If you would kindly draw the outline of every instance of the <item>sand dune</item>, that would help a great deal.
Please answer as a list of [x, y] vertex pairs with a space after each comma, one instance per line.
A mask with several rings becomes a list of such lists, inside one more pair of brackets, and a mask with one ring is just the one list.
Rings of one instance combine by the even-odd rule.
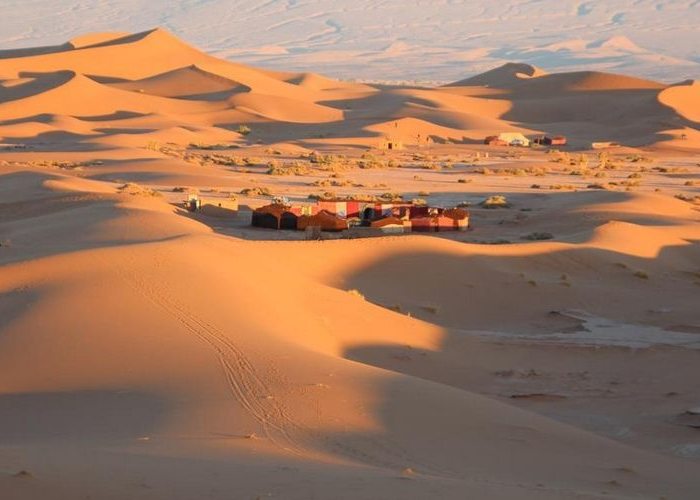
[[[671, 85], [599, 72], [549, 74], [527, 64], [510, 64], [445, 87], [372, 85], [334, 80], [311, 73], [269, 71], [215, 59], [160, 29], [141, 33], [88, 35], [59, 46], [1, 54], [0, 76], [0, 498], [137, 498], [468, 498], [501, 499], [698, 498], [696, 431], [684, 411], [698, 406], [698, 246], [697, 84]], [[304, 242], [304, 233], [250, 228], [250, 210], [279, 196], [301, 205], [323, 195], [378, 197], [387, 192], [445, 207], [461, 204], [471, 211], [470, 232], [369, 238], [350, 232]], [[482, 138], [505, 131], [568, 135], [569, 149], [487, 147]], [[183, 198], [196, 191], [205, 200], [239, 199], [240, 211], [228, 218], [184, 211]], [[593, 140], [620, 140], [624, 147], [602, 152], [588, 150]], [[507, 197], [507, 207], [489, 210], [480, 203], [494, 194]], [[382, 148], [387, 139], [404, 148]]]
[[501, 88], [499, 87], [506, 87], [530, 78], [535, 78], [546, 75], [546, 72], [532, 65], [517, 63], [508, 63], [504, 65], [479, 75], [453, 83], [451, 86], [481, 86]]
[[113, 84], [111, 86], [125, 90], [140, 92], [163, 97], [178, 97], [185, 98], [198, 95], [215, 94], [225, 92], [233, 92], [237, 90], [250, 90], [246, 87], [242, 86], [236, 82], [199, 69], [196, 65], [190, 66], [140, 80]]
[[700, 83], [697, 81], [692, 81], [687, 83], [674, 86], [668, 88], [659, 94], [659, 101], [663, 104], [671, 108], [684, 118], [696, 123], [700, 123]]
[[[531, 65], [511, 63], [446, 87], [436, 89], [377, 87], [333, 80], [310, 73], [288, 73], [260, 70], [210, 57], [160, 29], [131, 35], [96, 35], [50, 53], [12, 57], [0, 60], [0, 74], [6, 77], [0, 88], [0, 112], [6, 121], [46, 113], [84, 118], [105, 116], [104, 121], [120, 112], [168, 115], [166, 127], [184, 127], [193, 122], [205, 127], [237, 128], [242, 122], [325, 124], [331, 122], [343, 123], [344, 137], [360, 137], [367, 131], [387, 135], [390, 131], [380, 131], [382, 122], [409, 117], [431, 123], [435, 128], [432, 134], [443, 141], [478, 141], [481, 137], [509, 130], [570, 135], [573, 143], [582, 146], [594, 141], [613, 140], [636, 146], [665, 142], [662, 135], [674, 125], [697, 123], [692, 84], [670, 87], [647, 80], [597, 72], [548, 74]], [[420, 130], [401, 132], [402, 137], [418, 137]], [[683, 143], [684, 149], [697, 147], [696, 140]], [[439, 135], [439, 126], [455, 131]], [[70, 96], [81, 95], [79, 102]]]

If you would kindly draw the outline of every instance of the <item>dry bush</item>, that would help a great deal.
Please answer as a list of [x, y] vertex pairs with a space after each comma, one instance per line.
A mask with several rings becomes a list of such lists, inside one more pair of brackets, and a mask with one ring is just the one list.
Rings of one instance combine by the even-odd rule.
[[661, 173], [688, 173], [689, 169], [681, 167], [657, 167], [653, 169]]
[[389, 202], [396, 202], [398, 203], [403, 201], [403, 197], [400, 193], [392, 192], [384, 192], [386, 193], [382, 193], [379, 197], [380, 199]]
[[690, 195], [682, 194], [683, 193], [675, 195], [675, 198], [687, 202], [698, 205], [700, 205], [700, 196], [696, 195]]
[[493, 195], [480, 203], [481, 207], [489, 209], [504, 208], [509, 208], [511, 205], [505, 196], [501, 195]]
[[272, 196], [272, 193], [269, 188], [262, 186], [258, 186], [260, 187], [245, 188], [240, 191], [240, 194], [251, 197], [264, 196]]
[[588, 185], [587, 188], [591, 189], [608, 190], [612, 190], [613, 186], [609, 183], [594, 183]]
[[304, 163], [297, 161], [287, 164], [282, 165], [277, 160], [272, 160], [267, 164], [268, 168], [266, 173], [269, 175], [288, 176], [290, 175], [299, 176], [311, 175], [311, 169]]
[[350, 289], [352, 290], [348, 290], [348, 292], [349, 294], [361, 299], [365, 299], [364, 295], [356, 289]]
[[236, 128], [236, 132], [244, 136], [245, 136], [249, 135], [252, 131], [250, 127], [245, 124], [241, 124]]
[[243, 159], [243, 163], [248, 166], [262, 165], [264, 161], [260, 158], [256, 157], [244, 157]]
[[550, 240], [554, 238], [553, 234], [546, 232], [534, 232], [527, 235], [522, 236], [521, 239], [533, 241], [537, 241]]
[[589, 170], [585, 168], [581, 169], [572, 170], [569, 175], [578, 176], [586, 176], [591, 174], [590, 170]]
[[149, 197], [162, 197], [162, 194], [154, 189], [131, 182], [129, 182], [117, 188], [119, 193], [133, 195]]

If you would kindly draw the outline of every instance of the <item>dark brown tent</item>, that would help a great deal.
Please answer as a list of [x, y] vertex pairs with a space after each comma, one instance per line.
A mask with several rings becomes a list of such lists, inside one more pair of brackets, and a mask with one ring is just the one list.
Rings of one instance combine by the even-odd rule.
[[292, 212], [286, 211], [280, 215], [280, 229], [287, 230], [296, 230], [298, 223], [298, 216]]
[[298, 217], [290, 211], [285, 205], [279, 204], [272, 204], [261, 207], [254, 210], [252, 216], [252, 225], [255, 227], [260, 227], [274, 229], [297, 229], [297, 223]]
[[256, 227], [272, 229], [279, 229], [279, 220], [274, 214], [270, 213], [263, 213], [254, 211], [252, 215], [252, 226]]

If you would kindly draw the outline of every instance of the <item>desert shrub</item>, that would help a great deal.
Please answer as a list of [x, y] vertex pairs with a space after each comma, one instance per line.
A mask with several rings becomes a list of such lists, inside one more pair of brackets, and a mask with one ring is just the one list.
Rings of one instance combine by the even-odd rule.
[[630, 180], [628, 181], [621, 181], [618, 185], [624, 186], [628, 188], [638, 187], [642, 184], [640, 180]]
[[252, 131], [250, 127], [245, 124], [241, 124], [236, 128], [236, 132], [244, 136], [245, 136], [249, 135]]
[[502, 208], [509, 208], [511, 205], [505, 196], [501, 195], [495, 195], [486, 199], [480, 203], [481, 207], [489, 209]]
[[608, 190], [612, 189], [612, 185], [611, 185], [607, 183], [595, 183], [587, 185], [587, 188], [591, 189]]
[[695, 204], [700, 204], [700, 196], [694, 195], [678, 194], [674, 196], [676, 198], [683, 201]]
[[119, 193], [139, 196], [152, 197], [162, 197], [161, 193], [149, 187], [139, 185], [138, 183], [128, 182], [119, 187], [118, 190]]
[[392, 192], [385, 192], [380, 195], [379, 198], [386, 201], [393, 202], [399, 202], [403, 201], [403, 197], [400, 193]]
[[690, 171], [686, 168], [680, 167], [658, 167], [654, 169], [661, 173], [687, 173]]
[[551, 233], [545, 232], [534, 232], [527, 235], [522, 236], [521, 239], [533, 241], [550, 240], [554, 238], [554, 237]]
[[626, 161], [633, 163], [643, 162], [646, 163], [652, 163], [654, 160], [651, 158], [638, 155], [634, 155], [626, 158]]
[[266, 165], [268, 166], [267, 175], [274, 175], [285, 176], [289, 175], [302, 176], [308, 175], [312, 172], [304, 163], [296, 161], [289, 164], [281, 165], [278, 161], [272, 160]]
[[587, 169], [575, 169], [577, 170], [572, 170], [570, 173], [570, 175], [577, 176], [585, 176], [590, 174], [590, 171]]
[[240, 194], [251, 197], [264, 196], [272, 196], [272, 193], [269, 188], [261, 186], [257, 186], [259, 187], [245, 188], [240, 191]]
[[464, 184], [472, 182], [472, 179], [458, 178], [457, 181], [458, 183], [462, 183]]
[[261, 158], [255, 157], [244, 157], [243, 159], [243, 163], [249, 166], [260, 165], [264, 162]]

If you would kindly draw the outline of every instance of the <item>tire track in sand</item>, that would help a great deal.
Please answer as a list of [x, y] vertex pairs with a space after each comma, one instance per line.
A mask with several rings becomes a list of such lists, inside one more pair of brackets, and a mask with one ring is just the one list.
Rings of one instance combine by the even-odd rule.
[[260, 425], [266, 438], [277, 447], [293, 454], [308, 457], [317, 456], [323, 460], [323, 454], [317, 450], [303, 445], [302, 439], [320, 443], [333, 452], [348, 459], [371, 465], [398, 471], [408, 469], [432, 476], [458, 478], [463, 475], [416, 458], [390, 439], [365, 436], [354, 436], [354, 440], [362, 444], [361, 448], [303, 426], [295, 421], [283, 405], [279, 403], [245, 354], [224, 332], [191, 311], [171, 296], [163, 286], [156, 286], [155, 281], [142, 278], [120, 267], [119, 273], [124, 280], [141, 295], [175, 319], [213, 351], [221, 368], [230, 392], [234, 398]]

